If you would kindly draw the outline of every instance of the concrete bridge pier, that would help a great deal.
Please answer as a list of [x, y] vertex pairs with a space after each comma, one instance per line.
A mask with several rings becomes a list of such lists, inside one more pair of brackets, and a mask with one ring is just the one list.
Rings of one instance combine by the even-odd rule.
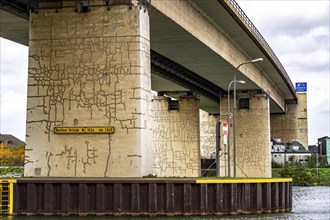
[[[138, 5], [137, 1], [127, 1], [113, 0], [110, 5], [106, 5], [106, 1], [89, 1], [89, 5], [77, 5], [76, 1], [63, 1], [62, 6], [57, 9], [37, 9], [30, 15], [28, 93], [26, 140], [26, 155], [25, 176], [105, 177], [140, 177], [152, 173], [152, 134], [150, 122], [151, 87], [150, 72], [150, 43], [148, 6]], [[105, 128], [114, 129], [114, 133], [108, 132], [103, 132]], [[56, 128], [63, 133], [55, 133]]]
[[153, 140], [154, 174], [160, 177], [199, 177], [201, 173], [200, 160], [200, 144], [199, 121], [199, 101], [195, 96], [189, 95], [179, 96], [178, 100], [172, 100], [168, 97], [160, 96], [155, 97], [152, 102]]
[[[269, 98], [264, 94], [254, 91], [250, 91], [245, 93], [241, 92], [238, 92], [237, 97], [237, 113], [236, 136], [236, 177], [271, 177], [271, 167], [270, 144], [270, 123], [269, 102]], [[232, 177], [234, 174], [234, 163], [233, 159], [234, 155], [233, 132], [233, 118], [230, 122], [231, 129], [230, 147], [230, 168]], [[228, 100], [226, 97], [221, 100], [221, 115], [227, 114], [228, 110], [227, 104]], [[221, 166], [226, 168], [226, 164], [227, 155], [222, 155], [221, 160]], [[221, 176], [227, 176], [226, 170], [221, 168]], [[231, 105], [231, 114], [233, 111], [233, 101], [232, 97], [230, 101]]]
[[291, 103], [287, 103], [286, 113], [276, 114], [271, 114], [271, 137], [275, 139], [280, 139], [282, 143], [290, 142], [293, 140], [297, 140], [308, 150], [308, 137], [307, 102], [307, 93], [297, 93], [297, 103], [295, 102]]

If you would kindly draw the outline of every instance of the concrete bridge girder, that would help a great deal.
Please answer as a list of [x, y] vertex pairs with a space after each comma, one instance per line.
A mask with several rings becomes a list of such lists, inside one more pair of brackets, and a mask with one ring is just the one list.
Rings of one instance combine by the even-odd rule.
[[[229, 83], [233, 78], [233, 76], [236, 72], [238, 78], [246, 81], [246, 85], [241, 85], [236, 89], [241, 90], [260, 89], [270, 96], [270, 103], [271, 113], [285, 112], [285, 100], [294, 100], [297, 98], [289, 92], [290, 88], [286, 88], [291, 82], [284, 82], [274, 65], [265, 55], [263, 50], [248, 36], [228, 12], [224, 8], [225, 2], [213, 0], [209, 1], [163, 1], [155, 0], [151, 2], [152, 6], [150, 20], [151, 48], [172, 60], [182, 65], [226, 90]], [[21, 8], [24, 1], [16, 0], [9, 5], [2, 4], [1, 11], [1, 27], [0, 36], [7, 38], [26, 45], [28, 40], [28, 22], [23, 18], [26, 18], [26, 10], [22, 9], [16, 13], [22, 15], [16, 17], [6, 11], [15, 4]], [[161, 91], [170, 88], [173, 90], [183, 90], [184, 88], [164, 79], [158, 77], [153, 75], [152, 89]], [[219, 103], [214, 103], [208, 99], [201, 96], [201, 108], [212, 113], [218, 108]], [[261, 63], [242, 66], [238, 72], [235, 68], [241, 63], [257, 57], [263, 57], [265, 61]], [[19, 21], [15, 21], [13, 26], [13, 19], [19, 19]], [[64, 4], [71, 4], [69, 0]], [[103, 3], [105, 1], [94, 1]], [[47, 4], [45, 0], [42, 4]]]
[[29, 21], [24, 18], [15, 15], [9, 12], [0, 9], [0, 37], [2, 37], [13, 41], [24, 45], [28, 45], [28, 25]]
[[[234, 42], [221, 28], [213, 18], [207, 15], [200, 6], [203, 4], [198, 1], [177, 1], [173, 2], [154, 0], [152, 3], [153, 8], [151, 12], [151, 45], [154, 50], [195, 72], [201, 75], [208, 80], [227, 90], [228, 84], [233, 80], [235, 72], [238, 78], [246, 81], [247, 83], [239, 86], [239, 90], [251, 90], [260, 89], [270, 96], [271, 100], [271, 112], [281, 112], [285, 111], [285, 99], [293, 99], [284, 96], [277, 85], [271, 81], [269, 75], [274, 75], [274, 69], [263, 53], [252, 41], [247, 43], [255, 46], [249, 46], [252, 51], [245, 51], [240, 44], [244, 44], [246, 37], [242, 30], [235, 32], [243, 40]], [[251, 64], [240, 67], [239, 71], [235, 70], [237, 66], [242, 63], [258, 57], [263, 57], [265, 61], [261, 63]], [[226, 14], [226, 12], [217, 1], [205, 1], [213, 6], [215, 11], [219, 14]], [[228, 14], [223, 16], [224, 19], [228, 19]], [[160, 20], [163, 26], [157, 25]], [[178, 48], [181, 50], [178, 54]], [[269, 72], [267, 76], [265, 72]]]

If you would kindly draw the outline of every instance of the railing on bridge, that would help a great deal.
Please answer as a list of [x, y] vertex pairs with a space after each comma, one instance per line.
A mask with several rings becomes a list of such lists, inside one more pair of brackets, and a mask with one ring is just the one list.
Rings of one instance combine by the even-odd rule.
[[235, 0], [218, 0], [219, 3], [223, 5], [228, 6], [231, 10], [239, 19], [245, 26], [264, 49], [264, 51], [268, 54], [271, 59], [271, 62], [274, 62], [275, 66], [280, 72], [281, 77], [282, 77], [287, 84], [291, 91], [291, 92], [295, 98], [295, 92], [294, 87], [286, 71], [274, 52], [266, 41], [261, 34], [254, 25], [241, 8], [237, 3]]

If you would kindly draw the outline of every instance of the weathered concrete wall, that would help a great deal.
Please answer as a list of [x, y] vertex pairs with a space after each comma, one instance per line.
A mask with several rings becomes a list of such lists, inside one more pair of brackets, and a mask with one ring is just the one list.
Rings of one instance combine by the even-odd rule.
[[308, 149], [308, 120], [307, 101], [307, 94], [305, 93], [299, 93], [297, 94], [298, 100], [298, 110], [297, 114], [298, 126], [298, 134], [297, 138], [302, 145], [307, 149]]
[[[236, 136], [236, 165], [237, 163], [236, 171], [237, 177], [271, 177], [271, 164], [270, 141], [270, 126], [269, 103], [269, 99], [263, 94], [249, 94], [250, 102], [250, 109], [239, 109], [238, 104], [239, 94], [237, 100], [237, 113]], [[231, 176], [233, 176], [233, 157], [234, 153], [233, 148], [233, 119], [231, 119], [230, 142]], [[228, 99], [224, 98], [221, 103], [221, 114], [226, 114], [228, 111], [227, 105]], [[225, 172], [227, 168], [223, 158], [228, 156], [223, 154], [221, 161], [221, 166], [224, 169], [220, 169], [222, 176], [228, 175]], [[230, 102], [231, 106], [231, 114], [233, 111], [233, 98]]]
[[200, 150], [199, 127], [199, 101], [193, 97], [182, 97], [179, 101], [180, 107], [179, 111], [168, 111], [168, 98], [159, 96], [152, 101], [153, 136], [153, 140], [154, 174], [160, 177], [196, 177], [200, 176]]
[[285, 143], [293, 140], [297, 139], [297, 134], [298, 130], [297, 129], [298, 125], [297, 116], [297, 107], [299, 107], [295, 104], [288, 104], [287, 107], [287, 113], [285, 114], [271, 114], [271, 138], [276, 139], [281, 139], [281, 142]]
[[[150, 73], [149, 16], [147, 11], [134, 5], [130, 10], [128, 5], [116, 5], [109, 10], [104, 6], [93, 6], [88, 14], [75, 12], [74, 6], [57, 10], [41, 10], [36, 13], [31, 14], [30, 23], [28, 92], [26, 154], [25, 176], [88, 176], [137, 177], [152, 173], [152, 150], [150, 116], [151, 90]], [[53, 134], [54, 126], [115, 126], [115, 134]]]
[[217, 117], [213, 115], [209, 115], [209, 113], [202, 110], [199, 111], [200, 125], [200, 142], [201, 154], [201, 158], [207, 158], [207, 159], [211, 158], [211, 154], [215, 153], [216, 149], [216, 127]]
[[298, 104], [287, 104], [287, 114], [271, 114], [271, 137], [275, 139], [281, 139], [282, 143], [290, 142], [293, 140], [298, 140], [307, 150], [308, 144], [308, 129], [307, 106], [307, 93], [297, 93], [298, 100]]

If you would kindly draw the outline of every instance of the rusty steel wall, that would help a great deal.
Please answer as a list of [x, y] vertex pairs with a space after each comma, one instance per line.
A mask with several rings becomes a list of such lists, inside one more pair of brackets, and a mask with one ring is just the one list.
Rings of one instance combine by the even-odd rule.
[[85, 215], [162, 215], [184, 214], [186, 215], [193, 214], [214, 214], [221, 215], [249, 213], [265, 213], [288, 212], [292, 210], [292, 182], [265, 183], [245, 183], [215, 184], [198, 184], [193, 180], [144, 179], [136, 180], [75, 180], [71, 179], [55, 180], [31, 180], [18, 180], [14, 187], [14, 214], [43, 214], [48, 215], [53, 214], [68, 215], [72, 214]]

